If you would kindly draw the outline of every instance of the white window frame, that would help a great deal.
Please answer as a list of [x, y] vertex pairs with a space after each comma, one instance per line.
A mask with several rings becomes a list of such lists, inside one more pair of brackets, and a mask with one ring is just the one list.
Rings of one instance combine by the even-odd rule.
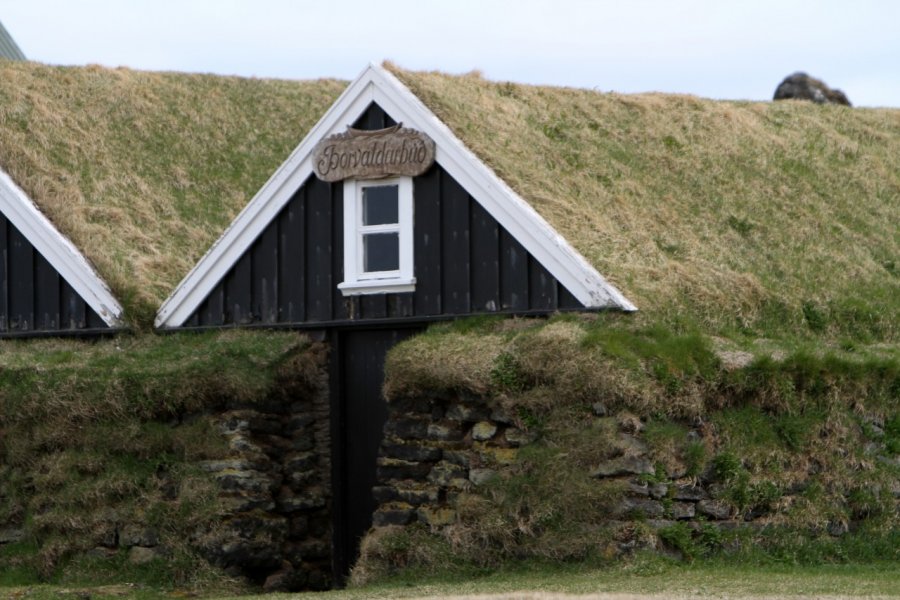
[[[343, 194], [344, 218], [344, 281], [337, 286], [344, 296], [370, 294], [412, 292], [415, 288], [415, 278], [413, 274], [413, 184], [411, 176], [375, 180], [345, 180]], [[363, 190], [368, 187], [391, 186], [398, 185], [398, 224], [367, 226], [362, 225], [362, 210]], [[399, 269], [390, 271], [368, 272], [363, 271], [363, 235], [373, 233], [390, 233], [397, 232], [399, 239]]]

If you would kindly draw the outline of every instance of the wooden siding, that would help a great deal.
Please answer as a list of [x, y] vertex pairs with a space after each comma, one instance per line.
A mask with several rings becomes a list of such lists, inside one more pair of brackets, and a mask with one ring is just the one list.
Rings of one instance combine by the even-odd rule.
[[0, 337], [44, 332], [65, 334], [88, 330], [109, 329], [108, 325], [84, 301], [11, 222], [0, 214], [0, 286]]
[[[329, 184], [311, 176], [188, 320], [185, 327], [207, 327], [257, 324], [290, 325], [415, 318], [435, 318], [467, 314], [546, 312], [570, 309], [583, 309], [583, 305], [568, 292], [438, 164], [414, 180], [414, 273], [416, 281], [415, 292], [344, 297], [336, 287], [343, 279], [343, 182]], [[395, 124], [393, 120], [374, 104], [353, 126], [362, 129], [378, 129]]]

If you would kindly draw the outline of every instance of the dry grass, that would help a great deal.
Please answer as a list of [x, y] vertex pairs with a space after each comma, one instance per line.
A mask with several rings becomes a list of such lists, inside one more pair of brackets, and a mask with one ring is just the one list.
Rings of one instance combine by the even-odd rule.
[[714, 330], [734, 324], [754, 324], [783, 302], [785, 311], [773, 317], [784, 327], [803, 320], [803, 305], [837, 313], [862, 313], [881, 339], [896, 339], [900, 296], [900, 111], [821, 106], [804, 103], [747, 103], [712, 101], [694, 97], [655, 94], [633, 95], [489, 82], [474, 74], [459, 76], [405, 71], [386, 65], [476, 153], [568, 239], [596, 267], [644, 311], [666, 318], [690, 316]]
[[0, 76], [0, 165], [92, 262], [124, 304], [127, 318], [140, 325], [150, 323], [159, 305], [317, 121], [346, 85], [340, 81], [325, 80], [304, 82], [249, 79], [203, 75], [139, 72], [126, 69], [51, 67], [32, 63], [1, 61]]

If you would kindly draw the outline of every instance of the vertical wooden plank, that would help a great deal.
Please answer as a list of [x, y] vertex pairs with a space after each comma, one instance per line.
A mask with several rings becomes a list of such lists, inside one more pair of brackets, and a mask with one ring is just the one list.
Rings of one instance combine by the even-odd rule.
[[34, 315], [34, 248], [28, 241], [11, 223], [8, 234], [9, 244], [9, 256], [8, 267], [10, 286], [9, 302], [10, 322], [10, 329], [20, 331], [35, 330]]
[[398, 294], [392, 294], [388, 296], [387, 316], [394, 319], [412, 317], [414, 314], [414, 293], [400, 293]]
[[370, 319], [385, 318], [387, 315], [387, 301], [386, 294], [374, 294], [372, 295], [363, 295], [360, 302], [362, 319]]
[[198, 309], [197, 312], [199, 326], [222, 326], [225, 322], [225, 307], [224, 302], [225, 294], [223, 281], [216, 285]]
[[395, 125], [396, 123], [378, 104], [373, 102], [369, 106], [363, 114], [353, 123], [352, 127], [356, 129], [369, 130], [376, 130], [381, 129]]
[[437, 165], [433, 165], [426, 173], [414, 179], [414, 274], [416, 278], [416, 285], [414, 295], [414, 314], [418, 316], [438, 315], [442, 313], [441, 294], [441, 208], [440, 183], [442, 169]]
[[225, 306], [226, 322], [230, 324], [247, 324], [252, 322], [254, 317], [251, 310], [251, 301], [252, 269], [250, 252], [245, 252], [225, 278]]
[[581, 309], [586, 307], [568, 290], [561, 283], [557, 282], [557, 287], [558, 309]]
[[60, 330], [60, 277], [56, 269], [52, 267], [40, 253], [35, 252], [35, 279], [36, 283], [35, 296], [35, 315], [36, 319], [35, 328], [42, 330]]
[[304, 239], [305, 185], [299, 188], [278, 217], [279, 225], [279, 321], [286, 323], [299, 323], [305, 319], [305, 282], [306, 272]]
[[465, 190], [445, 172], [441, 178], [441, 203], [442, 235], [441, 244], [442, 300], [443, 314], [465, 314], [470, 312], [470, 264], [469, 197]]
[[528, 309], [528, 257], [527, 253], [520, 243], [501, 227], [500, 240], [500, 287], [501, 309], [507, 311], [523, 311]]
[[344, 281], [344, 216], [343, 183], [339, 182], [331, 185], [331, 206], [332, 212], [331, 223], [332, 273], [332, 309], [330, 318], [336, 320], [344, 320], [350, 318], [347, 309], [346, 297], [336, 287], [339, 283]]
[[471, 272], [472, 312], [494, 312], [500, 310], [500, 276], [499, 257], [500, 249], [499, 226], [495, 219], [476, 201], [472, 198], [470, 206], [471, 238]]
[[251, 304], [255, 322], [259, 322], [271, 324], [277, 322], [278, 291], [278, 218], [272, 220], [253, 244], [250, 249], [252, 278], [251, 293]]
[[332, 211], [330, 185], [315, 178], [310, 178], [307, 188], [307, 217], [306, 221], [307, 291], [306, 305], [308, 321], [323, 321], [330, 320], [332, 309], [332, 222], [331, 217]]
[[8, 254], [8, 232], [9, 224], [4, 215], [0, 214], [0, 252], [2, 252], [2, 256], [0, 256], [0, 286], [3, 286], [0, 290], [0, 331], [6, 332], [9, 327], [9, 316], [8, 307], [9, 287]]
[[94, 329], [102, 329], [109, 328], [107, 324], [103, 320], [93, 309], [88, 306], [86, 309], [86, 324], [87, 328]]
[[528, 255], [529, 275], [529, 308], [533, 310], [554, 310], [557, 308], [556, 285], [556, 281], [542, 265], [530, 255]]
[[60, 314], [61, 328], [73, 330], [76, 329], [82, 329], [86, 327], [86, 304], [82, 298], [77, 294], [65, 280], [62, 280], [60, 296], [61, 298]]

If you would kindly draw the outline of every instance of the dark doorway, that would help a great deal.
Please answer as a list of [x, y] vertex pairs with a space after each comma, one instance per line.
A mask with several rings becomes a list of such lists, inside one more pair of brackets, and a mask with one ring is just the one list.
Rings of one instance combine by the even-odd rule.
[[375, 506], [371, 491], [376, 481], [376, 462], [387, 414], [387, 406], [382, 394], [385, 355], [394, 345], [416, 333], [419, 329], [376, 329], [335, 331], [331, 336], [332, 348], [331, 393], [332, 429], [333, 545], [333, 561], [335, 584], [341, 586], [358, 555], [360, 539], [370, 527]]

